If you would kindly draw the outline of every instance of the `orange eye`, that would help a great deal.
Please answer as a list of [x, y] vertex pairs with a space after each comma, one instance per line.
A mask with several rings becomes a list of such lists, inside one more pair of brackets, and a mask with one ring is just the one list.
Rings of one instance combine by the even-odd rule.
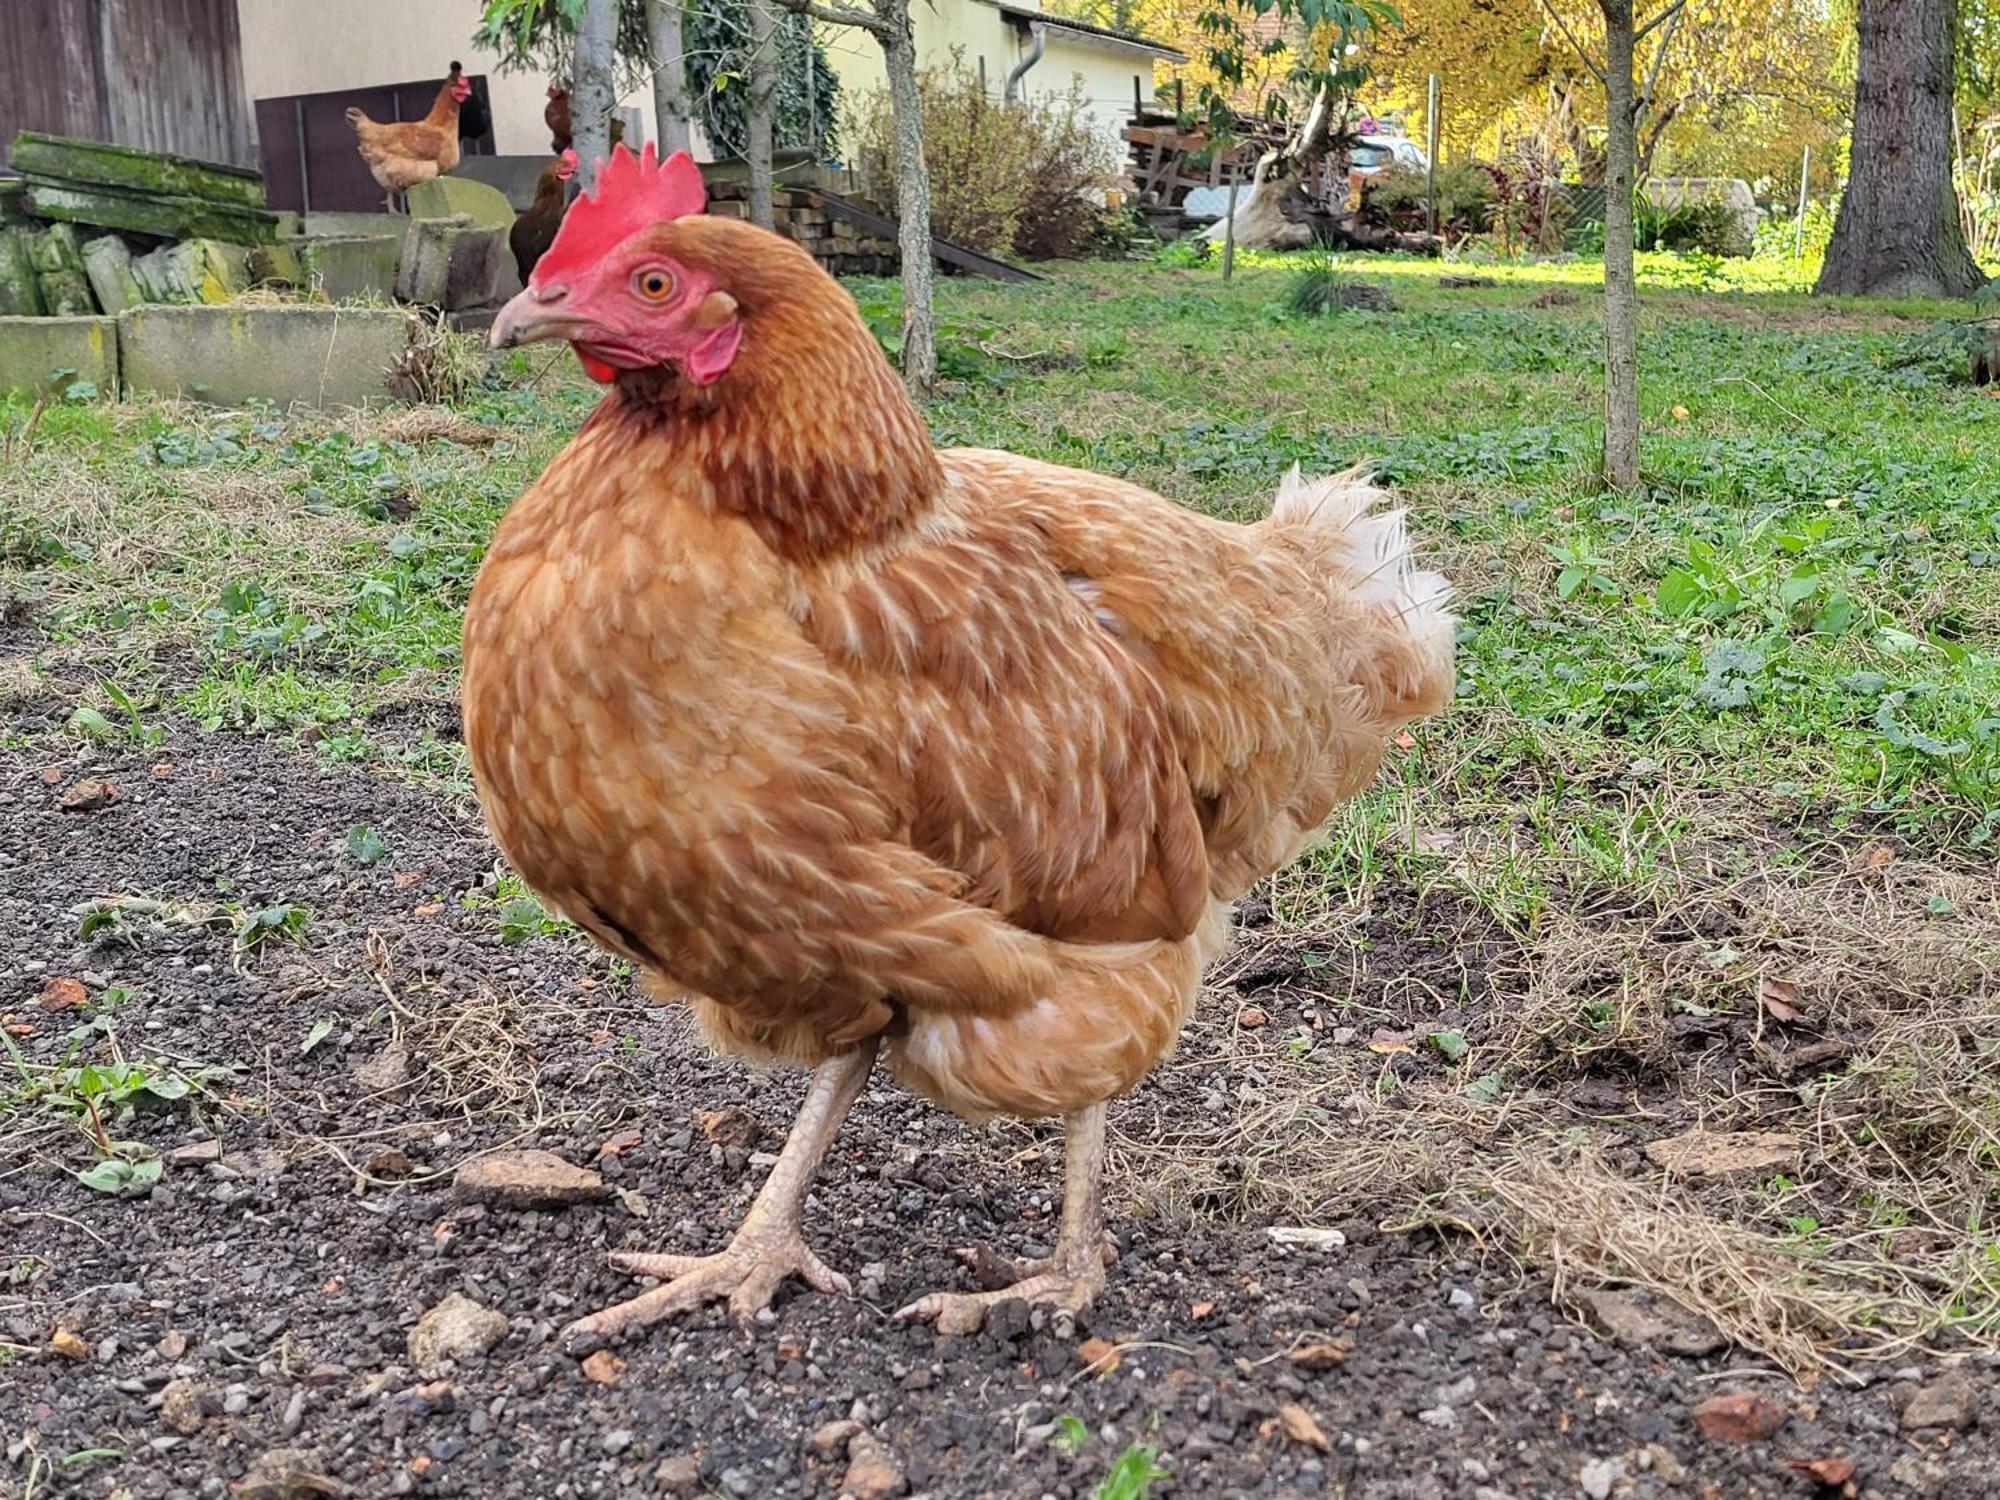
[[665, 270], [658, 268], [647, 268], [636, 273], [633, 279], [634, 290], [644, 300], [655, 303], [663, 302], [673, 295], [675, 288], [674, 278]]

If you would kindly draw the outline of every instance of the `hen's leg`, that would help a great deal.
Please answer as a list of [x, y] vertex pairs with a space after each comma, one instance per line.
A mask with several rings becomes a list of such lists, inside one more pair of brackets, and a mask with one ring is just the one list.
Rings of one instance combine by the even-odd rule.
[[767, 1305], [785, 1278], [796, 1273], [814, 1290], [843, 1296], [851, 1293], [847, 1278], [829, 1269], [806, 1245], [801, 1226], [804, 1201], [820, 1163], [869, 1075], [877, 1048], [871, 1043], [816, 1068], [805, 1101], [781, 1153], [727, 1249], [704, 1257], [615, 1251], [608, 1259], [615, 1268], [662, 1280], [663, 1285], [569, 1324], [562, 1334], [564, 1345], [573, 1355], [588, 1352], [631, 1330], [641, 1329], [710, 1300], [727, 1298], [733, 1317], [745, 1323]]
[[990, 1306], [1016, 1298], [1053, 1309], [1055, 1331], [1065, 1336], [1074, 1331], [1075, 1315], [1089, 1305], [1104, 1286], [1105, 1242], [1101, 1198], [1101, 1183], [1106, 1107], [1098, 1103], [1065, 1118], [1064, 1202], [1055, 1252], [1048, 1260], [1033, 1263], [1024, 1279], [999, 1290], [979, 1293], [933, 1292], [898, 1311], [897, 1319], [935, 1320], [940, 1332], [963, 1334], [978, 1331]]

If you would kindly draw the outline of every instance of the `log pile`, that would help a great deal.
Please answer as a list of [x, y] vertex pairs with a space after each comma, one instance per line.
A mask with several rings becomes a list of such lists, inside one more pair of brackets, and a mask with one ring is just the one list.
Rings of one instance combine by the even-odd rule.
[[[774, 193], [774, 229], [803, 246], [831, 275], [891, 275], [899, 268], [898, 247], [893, 239], [872, 236], [862, 229], [833, 215], [818, 194], [811, 189], [778, 187]], [[747, 218], [747, 184], [720, 182], [710, 184], [708, 212], [735, 218]]]

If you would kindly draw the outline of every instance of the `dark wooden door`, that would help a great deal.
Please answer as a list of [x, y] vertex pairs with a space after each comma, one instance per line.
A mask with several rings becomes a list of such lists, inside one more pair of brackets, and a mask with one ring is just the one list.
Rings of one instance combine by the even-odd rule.
[[[384, 194], [357, 151], [355, 134], [344, 117], [348, 107], [358, 107], [375, 120], [385, 122], [420, 120], [428, 113], [443, 79], [435, 78], [374, 87], [268, 98], [256, 100], [256, 121], [268, 202], [272, 208], [324, 212], [369, 212], [383, 209]], [[485, 112], [489, 127], [479, 136], [461, 140], [461, 152], [466, 155], [495, 154], [490, 108]], [[484, 75], [467, 75], [476, 98], [487, 101], [487, 81]]]

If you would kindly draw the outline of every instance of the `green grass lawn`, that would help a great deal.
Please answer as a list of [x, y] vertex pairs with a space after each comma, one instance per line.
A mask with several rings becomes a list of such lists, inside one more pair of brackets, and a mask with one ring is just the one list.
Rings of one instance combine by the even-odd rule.
[[[1455, 712], [1418, 728], [1377, 789], [1337, 819], [1325, 849], [1273, 888], [1286, 940], [1348, 942], [1336, 914], [1378, 892], [1451, 919], [1513, 966], [1366, 1019], [1431, 1030], [1440, 1059], [1432, 1113], [1398, 1115], [1393, 1143], [1423, 1151], [1501, 1128], [1465, 1112], [1528, 1102], [1609, 1065], [1626, 1081], [1666, 1078], [1715, 1119], [1769, 1123], [1733, 1077], [1690, 1076], [1660, 1050], [1674, 1026], [1720, 1017], [1765, 1031], [1758, 986], [1796, 983], [1824, 1034], [1853, 1040], [1825, 1078], [1778, 1092], [1825, 1124], [1815, 1174], [1686, 1203], [1716, 1231], [1672, 1263], [1713, 1275], [1700, 1245], [1806, 1248], [1894, 1297], [1833, 1319], [1841, 1332], [1999, 1326], [2000, 1256], [1990, 1236], [2000, 1109], [1984, 1058], [2000, 1044], [1980, 992], [2000, 964], [1993, 845], [2000, 818], [2000, 402], [1963, 382], [1963, 358], [1933, 327], [1961, 307], [1816, 302], [1796, 264], [1642, 256], [1643, 491], [1613, 495], [1593, 479], [1600, 385], [1594, 266], [1466, 266], [1494, 286], [1442, 289], [1436, 262], [1354, 256], [1343, 269], [1389, 288], [1397, 310], [1296, 317], [1284, 309], [1302, 257], [1248, 256], [1229, 285], [1210, 267], [1067, 265], [1029, 287], [952, 279], [939, 286], [948, 390], [929, 413], [939, 443], [994, 445], [1139, 481], [1189, 506], [1254, 517], [1291, 464], [1322, 472], [1365, 460], [1407, 501], [1423, 551], [1460, 587], [1460, 688]], [[0, 407], [14, 450], [0, 480], [0, 618], [18, 645], [0, 652], [0, 704], [13, 745], [144, 738], [171, 724], [291, 738], [317, 755], [466, 792], [463, 754], [444, 724], [455, 698], [458, 617], [493, 524], [595, 401], [564, 353], [511, 356], [460, 412], [485, 428], [466, 445], [411, 417], [292, 417], [158, 404], [52, 406], [26, 437], [27, 407]], [[1535, 1155], [1515, 1126], [1511, 1156], [1469, 1184], [1449, 1159], [1408, 1182], [1506, 1210], [1531, 1248], [1563, 1202], [1533, 1193], [1557, 1146]], [[1343, 1192], [1393, 1159], [1390, 1137], [1356, 1129], [1348, 1177], [1271, 1167], [1271, 1196]], [[1355, 1080], [1312, 1063], [1313, 1038], [1292, 1050], [1316, 1100]], [[893, 284], [852, 288], [880, 332], [896, 325]], [[1944, 1227], [1935, 1245], [1889, 1253], [1882, 1238], [1915, 1221]], [[1799, 1361], [1791, 1313], [1758, 1345]]]

